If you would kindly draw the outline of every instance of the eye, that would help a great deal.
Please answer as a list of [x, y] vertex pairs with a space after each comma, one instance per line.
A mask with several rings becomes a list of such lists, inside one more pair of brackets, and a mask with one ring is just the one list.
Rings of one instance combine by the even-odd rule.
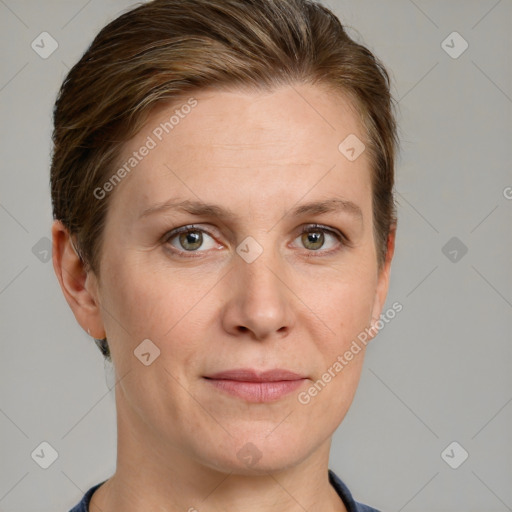
[[342, 233], [326, 227], [318, 225], [307, 225], [302, 228], [301, 233], [296, 240], [300, 239], [301, 244], [309, 251], [318, 251], [321, 249], [325, 250], [320, 251], [323, 255], [335, 252], [343, 247], [348, 242]]
[[192, 225], [176, 228], [164, 236], [164, 243], [168, 244], [178, 252], [198, 252], [199, 248], [206, 250], [215, 248], [217, 245], [213, 238], [204, 230]]
[[[201, 253], [213, 249], [218, 248], [218, 244], [212, 236], [203, 229], [193, 225], [187, 225], [175, 229], [167, 233], [163, 238], [163, 242], [169, 246], [174, 253], [187, 257], [186, 252], [192, 257], [192, 253]], [[310, 253], [319, 252], [318, 256], [324, 256], [338, 251], [345, 246], [350, 245], [348, 240], [340, 231], [316, 224], [303, 226], [301, 233], [295, 240], [299, 240], [302, 245], [309, 252], [308, 256], [314, 256]]]

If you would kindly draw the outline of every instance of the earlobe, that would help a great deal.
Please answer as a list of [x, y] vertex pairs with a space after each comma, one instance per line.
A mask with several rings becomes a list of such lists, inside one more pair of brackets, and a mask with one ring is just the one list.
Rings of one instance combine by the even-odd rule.
[[53, 246], [52, 257], [54, 269], [65, 298], [82, 328], [92, 336], [96, 338], [105, 338], [105, 332], [101, 317], [95, 276], [85, 270], [84, 264], [76, 251], [68, 231], [61, 221], [55, 220], [52, 227], [52, 236]]

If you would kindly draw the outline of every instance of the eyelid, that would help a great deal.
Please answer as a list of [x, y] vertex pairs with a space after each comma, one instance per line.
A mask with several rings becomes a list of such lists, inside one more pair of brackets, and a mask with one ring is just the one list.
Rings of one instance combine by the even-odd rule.
[[171, 238], [182, 233], [187, 232], [200, 231], [212, 236], [208, 231], [201, 227], [194, 224], [190, 224], [174, 228], [168, 231], [163, 235], [162, 240], [163, 242], [167, 242]]
[[336, 228], [315, 223], [309, 223], [311, 224], [306, 224], [301, 227], [300, 234], [311, 232], [317, 230], [327, 232], [336, 236], [343, 240], [344, 242], [348, 243], [348, 239], [345, 234]]

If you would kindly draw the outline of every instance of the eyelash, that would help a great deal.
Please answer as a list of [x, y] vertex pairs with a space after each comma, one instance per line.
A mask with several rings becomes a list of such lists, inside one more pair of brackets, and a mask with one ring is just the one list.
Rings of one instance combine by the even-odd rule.
[[[338, 252], [345, 247], [350, 247], [350, 241], [342, 232], [317, 224], [309, 224], [303, 226], [298, 236], [308, 233], [320, 232], [329, 234], [335, 237], [340, 244], [338, 247], [326, 251], [318, 250], [317, 251], [305, 249], [307, 258], [314, 257], [329, 256]], [[174, 238], [182, 233], [195, 232], [200, 232], [204, 233], [213, 238], [215, 237], [206, 230], [194, 225], [187, 225], [175, 229], [165, 234], [163, 238], [163, 243], [167, 244]], [[199, 257], [202, 251], [181, 251], [170, 245], [170, 250], [176, 255], [180, 257], [189, 258]]]

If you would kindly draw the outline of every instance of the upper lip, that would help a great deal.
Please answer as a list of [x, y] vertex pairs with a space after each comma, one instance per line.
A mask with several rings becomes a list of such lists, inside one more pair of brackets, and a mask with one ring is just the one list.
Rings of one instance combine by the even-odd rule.
[[245, 369], [234, 369], [220, 372], [206, 376], [206, 378], [220, 380], [229, 380], [245, 382], [266, 382], [287, 381], [304, 379], [304, 376], [288, 370], [282, 369], [275, 369], [263, 371], [259, 371], [251, 369]]

